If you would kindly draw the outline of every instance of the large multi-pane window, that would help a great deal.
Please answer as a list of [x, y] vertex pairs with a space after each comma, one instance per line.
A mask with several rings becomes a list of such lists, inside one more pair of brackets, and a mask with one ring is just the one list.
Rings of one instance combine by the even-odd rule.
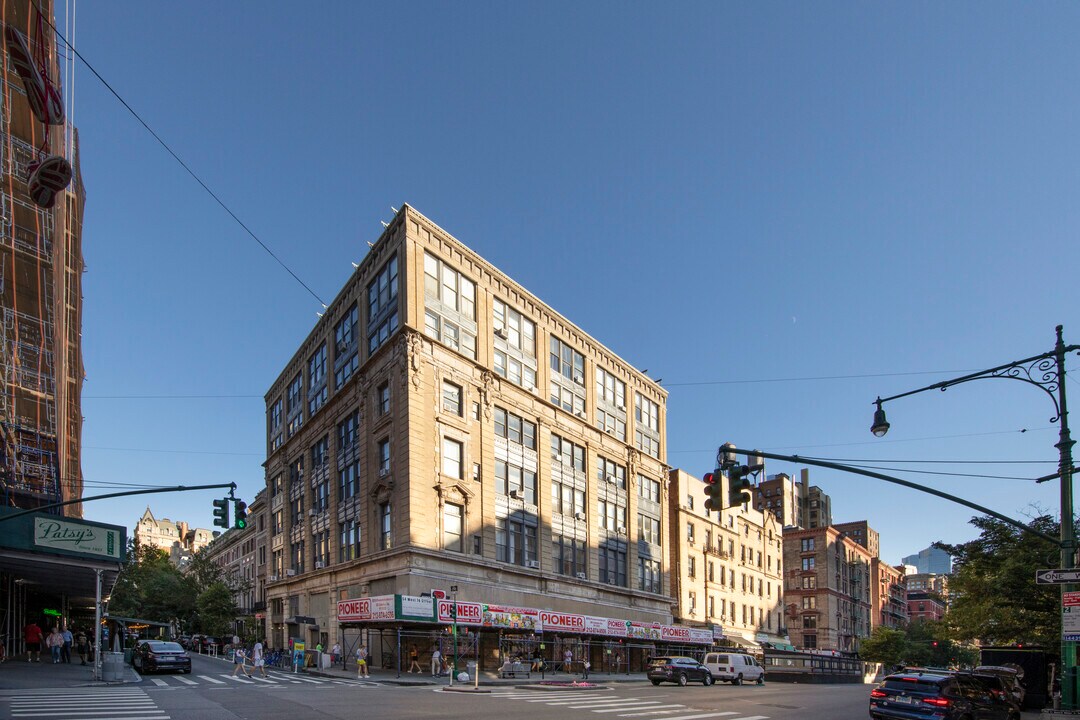
[[290, 493], [297, 492], [302, 492], [303, 488], [303, 459], [299, 457], [288, 465], [289, 483], [289, 487]]
[[271, 498], [273, 498], [285, 491], [284, 479], [282, 473], [278, 473], [271, 479], [270, 486], [270, 490]]
[[573, 348], [553, 335], [550, 340], [550, 364], [552, 370], [550, 400], [554, 404], [581, 417], [585, 417], [585, 385], [584, 356]]
[[586, 560], [586, 544], [584, 540], [559, 535], [552, 538], [552, 554], [554, 570], [557, 574], [572, 576], [585, 575], [587, 571]]
[[329, 507], [329, 477], [324, 475], [322, 480], [318, 481], [315, 485], [312, 506], [315, 511], [321, 513], [326, 511]]
[[359, 424], [359, 416], [358, 411], [354, 411], [338, 423], [338, 453], [339, 459], [348, 449], [353, 448], [358, 438]]
[[391, 257], [368, 286], [368, 331], [369, 355], [381, 346], [398, 327], [398, 309], [397, 305], [398, 285], [398, 264], [396, 255]]
[[551, 485], [552, 491], [552, 508], [553, 512], [565, 515], [581, 515], [581, 519], [584, 519], [585, 511], [585, 491], [574, 487], [573, 484], [552, 481]]
[[470, 358], [476, 358], [475, 284], [435, 256], [425, 253], [424, 263], [425, 271], [425, 334]]
[[659, 405], [639, 393], [635, 393], [635, 446], [640, 450], [653, 457], [659, 458]]
[[356, 459], [339, 467], [338, 472], [338, 487], [339, 491], [338, 498], [341, 501], [351, 498], [357, 495], [359, 489], [360, 467], [360, 461]]
[[283, 407], [282, 399], [278, 398], [271, 406], [269, 416], [269, 433], [271, 440], [271, 452], [280, 447], [283, 443], [282, 429]]
[[537, 545], [537, 526], [520, 518], [496, 518], [496, 555], [498, 561], [520, 565], [524, 565], [536, 561]]
[[463, 452], [463, 443], [449, 438], [443, 438], [442, 447], [442, 474], [445, 476], [458, 479], [462, 479]]
[[360, 556], [361, 540], [361, 528], [360, 523], [356, 520], [348, 520], [339, 524], [339, 561], [343, 562], [356, 559]]
[[618, 546], [603, 546], [598, 549], [599, 563], [599, 581], [624, 587], [627, 587], [627, 553]]
[[[659, 561], [649, 559], [639, 556], [638, 561], [638, 569], [639, 573], [638, 589], [646, 592], [657, 593], [661, 593], [661, 570]], [[715, 606], [710, 608], [710, 615], [714, 615]]]
[[595, 380], [596, 402], [596, 425], [599, 429], [624, 441], [626, 440], [626, 414], [625, 383], [603, 368], [597, 367]]
[[656, 503], [660, 503], [660, 482], [640, 475], [638, 477], [638, 496], [643, 499]]
[[585, 449], [581, 446], [573, 443], [552, 433], [551, 438], [551, 448], [552, 458], [557, 462], [579, 472], [585, 472]]
[[496, 406], [495, 411], [495, 436], [504, 438], [510, 442], [521, 445], [532, 450], [536, 450], [536, 425], [522, 417]]
[[391, 466], [390, 441], [388, 438], [380, 441], [377, 446], [377, 456], [379, 472], [380, 477], [389, 474]]
[[660, 529], [660, 523], [658, 519], [642, 514], [638, 514], [638, 519], [639, 539], [644, 542], [652, 544], [661, 544]]
[[302, 540], [290, 544], [290, 555], [291, 567], [296, 573], [300, 574], [304, 572], [304, 542]]
[[495, 338], [494, 359], [495, 373], [529, 390], [536, 388], [536, 347], [535, 324], [516, 310], [496, 298], [493, 303], [493, 322]]
[[327, 352], [326, 345], [324, 342], [308, 359], [308, 394], [309, 416], [313, 416], [320, 407], [327, 401], [328, 391], [326, 380], [326, 368]]
[[532, 505], [537, 505], [536, 482], [536, 473], [532, 470], [528, 470], [504, 460], [496, 460], [495, 472], [496, 476], [496, 493], [503, 495], [512, 495]]
[[322, 436], [311, 448], [311, 465], [313, 472], [325, 465], [328, 459], [328, 448], [329, 440], [328, 436]]
[[379, 518], [380, 540], [379, 545], [380, 549], [390, 549], [392, 546], [392, 532], [391, 505], [389, 501], [379, 504]]
[[376, 395], [376, 404], [377, 414], [380, 418], [390, 413], [391, 393], [389, 383], [383, 383], [377, 388]]
[[615, 484], [620, 488], [626, 489], [626, 473], [624, 467], [602, 457], [597, 457], [597, 482], [607, 482]]
[[456, 504], [448, 503], [444, 505], [443, 520], [443, 549], [458, 552], [463, 552], [462, 538], [463, 526], [463, 507]]
[[462, 387], [456, 384], [444, 380], [442, 388], [442, 407], [443, 411], [461, 417], [463, 412], [462, 395]]
[[288, 385], [286, 395], [286, 408], [288, 419], [288, 433], [290, 437], [298, 431], [303, 423], [303, 409], [301, 396], [302, 390], [302, 374], [298, 373]]
[[303, 496], [299, 495], [294, 499], [290, 501], [290, 518], [292, 527], [297, 527], [303, 522]]
[[611, 531], [625, 530], [626, 526], [626, 508], [612, 501], [606, 500], [599, 500], [597, 508], [598, 510], [599, 523], [601, 527]]
[[340, 390], [358, 368], [359, 358], [356, 345], [358, 317], [358, 308], [354, 303], [344, 314], [335, 327], [335, 387]]
[[314, 548], [314, 559], [316, 568], [325, 567], [329, 565], [329, 533], [325, 531], [313, 533], [312, 539]]

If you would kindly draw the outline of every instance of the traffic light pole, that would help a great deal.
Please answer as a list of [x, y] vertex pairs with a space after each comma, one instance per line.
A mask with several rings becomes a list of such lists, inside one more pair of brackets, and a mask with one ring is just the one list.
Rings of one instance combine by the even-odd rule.
[[236, 488], [236, 483], [216, 484], [193, 486], [179, 486], [129, 491], [86, 497], [57, 503], [53, 503], [22, 511], [0, 516], [0, 522], [9, 520], [27, 515], [70, 505], [111, 498], [148, 494], [227, 488], [233, 493]]

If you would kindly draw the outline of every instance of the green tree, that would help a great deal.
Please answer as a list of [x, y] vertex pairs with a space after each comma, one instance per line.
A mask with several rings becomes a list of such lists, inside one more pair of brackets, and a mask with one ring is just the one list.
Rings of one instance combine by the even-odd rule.
[[237, 607], [234, 601], [232, 590], [223, 582], [219, 581], [212, 584], [197, 597], [196, 604], [198, 614], [197, 621], [200, 630], [208, 634], [218, 636], [232, 635], [232, 629], [237, 613]]
[[109, 599], [108, 610], [111, 615], [162, 621], [168, 621], [190, 615], [193, 609], [194, 597], [185, 579], [177, 568], [171, 564], [167, 553], [155, 547], [142, 545], [132, 542], [128, 548], [126, 563], [119, 576]]
[[875, 628], [869, 637], [863, 639], [860, 644], [859, 651], [860, 659], [870, 662], [882, 662], [887, 668], [908, 662], [907, 652], [908, 646], [906, 633], [902, 630], [880, 626]]
[[[1058, 566], [1059, 549], [1056, 544], [990, 517], [975, 517], [970, 522], [982, 532], [975, 540], [955, 545], [934, 543], [953, 557], [954, 570], [949, 583], [950, 608], [945, 620], [950, 638], [968, 643], [978, 641], [984, 644], [1009, 644], [1020, 643], [1056, 647], [1061, 634], [1059, 590], [1053, 586], [1037, 586], [1034, 581], [1036, 569]], [[1059, 533], [1058, 522], [1048, 514], [1032, 518], [1029, 525], [1053, 537]]]

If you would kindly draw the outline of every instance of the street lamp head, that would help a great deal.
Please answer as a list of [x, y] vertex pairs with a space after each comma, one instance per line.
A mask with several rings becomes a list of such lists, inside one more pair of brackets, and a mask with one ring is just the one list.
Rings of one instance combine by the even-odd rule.
[[891, 425], [887, 421], [885, 412], [882, 408], [880, 398], [877, 402], [877, 409], [874, 414], [873, 424], [871, 428], [872, 433], [877, 437], [882, 437], [886, 435]]

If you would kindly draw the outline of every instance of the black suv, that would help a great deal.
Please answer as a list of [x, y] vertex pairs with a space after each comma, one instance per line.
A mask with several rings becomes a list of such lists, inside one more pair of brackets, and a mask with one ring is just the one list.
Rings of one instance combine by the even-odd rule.
[[655, 657], [649, 662], [647, 676], [653, 685], [658, 685], [662, 682], [674, 682], [684, 687], [689, 681], [702, 682], [706, 687], [714, 684], [714, 678], [706, 666], [691, 657], [679, 656]]
[[889, 676], [876, 688], [870, 692], [869, 713], [872, 718], [880, 720], [1014, 720], [1015, 706], [994, 696], [985, 685], [970, 675], [941, 672], [901, 672]]

